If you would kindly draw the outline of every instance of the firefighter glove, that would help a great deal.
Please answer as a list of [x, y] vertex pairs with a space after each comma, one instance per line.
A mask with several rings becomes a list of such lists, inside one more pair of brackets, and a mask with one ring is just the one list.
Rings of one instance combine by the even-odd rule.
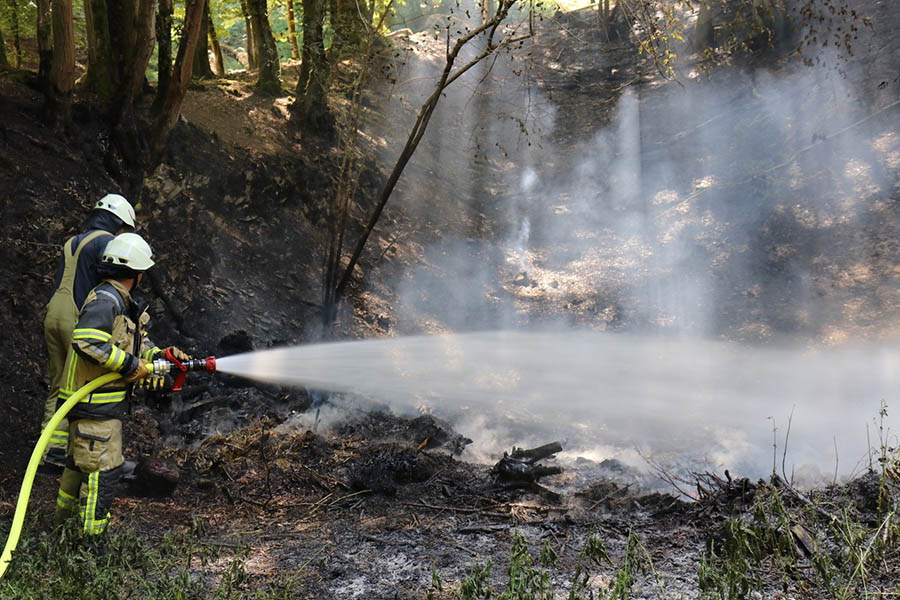
[[125, 377], [122, 379], [127, 383], [131, 383], [145, 378], [150, 375], [150, 371], [148, 367], [151, 363], [144, 359], [139, 359], [138, 366], [132, 374]]
[[178, 348], [173, 346], [171, 346], [166, 349], [178, 360], [181, 361], [187, 361], [192, 359], [192, 357]]
[[137, 382], [139, 387], [149, 391], [156, 391], [160, 390], [164, 387], [165, 379], [164, 375], [151, 374], [151, 375]]

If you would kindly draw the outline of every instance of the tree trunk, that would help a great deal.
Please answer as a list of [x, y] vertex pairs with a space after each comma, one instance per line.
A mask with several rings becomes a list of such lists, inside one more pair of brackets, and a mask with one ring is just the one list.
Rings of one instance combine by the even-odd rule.
[[134, 55], [134, 49], [136, 42], [135, 16], [137, 12], [137, 0], [106, 0], [109, 34], [112, 50], [111, 55], [113, 67], [113, 72], [117, 89], [128, 77], [131, 67], [128, 61], [130, 57]]
[[268, 95], [277, 95], [281, 93], [280, 72], [280, 65], [274, 40], [268, 18], [267, 0], [247, 0], [247, 4], [250, 14], [254, 36], [254, 46], [260, 51], [257, 53], [259, 74], [255, 89], [257, 93]]
[[209, 0], [205, 0], [198, 39], [193, 61], [193, 77], [199, 79], [207, 78], [208, 79], [213, 78], [214, 75], [210, 67], [209, 58], [209, 45], [208, 41], [209, 33], [209, 29], [208, 25], [209, 19]]
[[146, 155], [147, 147], [134, 113], [134, 103], [145, 83], [147, 66], [153, 51], [155, 39], [155, 16], [157, 0], [140, 0], [134, 15], [132, 55], [125, 58], [130, 67], [119, 88], [112, 118], [113, 125], [112, 136], [115, 148], [120, 154], [129, 168], [129, 193], [136, 193], [141, 187], [143, 173], [140, 168]]
[[255, 41], [255, 34], [253, 30], [253, 24], [247, 4], [247, 0], [241, 0], [241, 7], [245, 22], [246, 40], [247, 64], [247, 69], [252, 71], [257, 69], [258, 65], [258, 53]]
[[155, 12], [157, 0], [140, 0], [135, 15], [133, 30], [134, 35], [131, 55], [127, 58], [128, 70], [120, 88], [120, 99], [125, 107], [130, 107], [144, 84], [146, 77], [146, 71], [155, 43]]
[[211, 8], [208, 4], [207, 9], [207, 24], [209, 41], [212, 48], [214, 61], [214, 70], [215, 75], [222, 77], [226, 75], [223, 53], [220, 45], [212, 16]]
[[611, 22], [610, 0], [598, 0], [599, 21], [604, 31], [606, 42], [611, 40], [610, 30]]
[[300, 53], [298, 43], [298, 38], [296, 28], [296, 23], [294, 5], [294, 0], [287, 0], [288, 22], [288, 30], [292, 59], [296, 60], [300, 58]]
[[315, 133], [324, 133], [331, 130], [333, 121], [327, 107], [327, 96], [329, 69], [325, 54], [323, 28], [325, 12], [325, 0], [304, 0], [303, 27], [302, 62], [296, 92], [297, 99], [291, 106], [292, 122], [303, 130]]
[[118, 79], [113, 59], [113, 51], [110, 33], [109, 13], [106, 0], [85, 0], [84, 4], [86, 19], [88, 46], [88, 63], [85, 84], [86, 88], [106, 98], [112, 98], [118, 85]]
[[205, 0], [186, 0], [185, 17], [181, 40], [173, 69], [171, 81], [159, 113], [155, 121], [153, 130], [156, 136], [154, 140], [152, 149], [151, 166], [158, 164], [162, 157], [163, 151], [170, 135], [179, 117], [184, 96], [190, 83], [192, 70], [193, 58], [199, 36]]
[[0, 30], [0, 71], [5, 70], [9, 68], [9, 64], [6, 52], [5, 43], [2, 33], [2, 30]]
[[172, 64], [172, 36], [173, 0], [159, 0], [158, 13], [156, 24], [156, 32], [158, 51], [158, 80], [156, 96], [152, 108], [153, 114], [158, 114], [164, 101], [171, 80]]
[[712, 9], [710, 5], [710, 0], [701, 0], [694, 35], [696, 44], [699, 50], [705, 50], [714, 46], [714, 31], [712, 19]]
[[72, 0], [52, 0], [53, 62], [51, 72], [51, 78], [52, 90], [48, 97], [49, 103], [48, 107], [50, 117], [54, 119], [60, 118], [65, 124], [70, 121], [71, 104], [75, 70], [75, 51]]
[[15, 52], [15, 61], [17, 70], [21, 68], [23, 56], [22, 54], [20, 30], [19, 21], [18, 0], [9, 0], [11, 15], [11, 25], [13, 36], [13, 44]]
[[366, 27], [356, 0], [331, 0], [330, 4], [331, 12], [331, 20], [333, 35], [329, 52], [332, 64], [338, 62], [344, 53], [360, 46], [365, 39], [366, 33]]
[[45, 94], [49, 88], [50, 76], [52, 65], [52, 30], [50, 0], [38, 0], [37, 5], [37, 35], [39, 58], [38, 83], [40, 88]]

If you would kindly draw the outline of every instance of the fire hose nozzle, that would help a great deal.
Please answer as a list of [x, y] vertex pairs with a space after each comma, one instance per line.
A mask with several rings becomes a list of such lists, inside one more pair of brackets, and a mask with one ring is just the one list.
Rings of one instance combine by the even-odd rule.
[[169, 373], [174, 373], [175, 380], [172, 391], [181, 391], [188, 371], [196, 371], [205, 370], [209, 372], [216, 372], [216, 358], [212, 356], [200, 359], [192, 359], [185, 361], [180, 361], [176, 358], [167, 350], [165, 353], [165, 358], [158, 358], [152, 361], [152, 366], [150, 371], [155, 374], [162, 375]]

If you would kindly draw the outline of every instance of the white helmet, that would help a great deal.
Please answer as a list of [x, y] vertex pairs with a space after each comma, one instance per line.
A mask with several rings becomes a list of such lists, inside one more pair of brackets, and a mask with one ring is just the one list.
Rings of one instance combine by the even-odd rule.
[[135, 212], [132, 206], [126, 198], [117, 194], [107, 194], [94, 205], [94, 209], [101, 209], [109, 211], [115, 215], [131, 228], [135, 228]]
[[129, 232], [120, 234], [108, 243], [100, 260], [104, 264], [121, 266], [137, 272], [146, 271], [155, 264], [152, 258], [152, 251], [149, 245], [137, 234]]

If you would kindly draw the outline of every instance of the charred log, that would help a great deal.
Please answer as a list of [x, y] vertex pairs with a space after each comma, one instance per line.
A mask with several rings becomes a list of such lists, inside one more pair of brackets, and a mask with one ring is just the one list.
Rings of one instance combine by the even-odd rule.
[[156, 498], [163, 498], [171, 496], [174, 492], [180, 480], [180, 472], [174, 463], [156, 457], [149, 457], [139, 460], [133, 474], [126, 479], [128, 494], [132, 496]]
[[557, 466], [548, 466], [535, 464], [542, 460], [551, 457], [564, 449], [558, 441], [531, 449], [514, 448], [511, 453], [504, 453], [503, 457], [492, 469], [496, 487], [503, 489], [520, 489], [534, 492], [552, 498], [558, 498], [558, 494], [539, 485], [537, 481], [544, 477], [562, 473], [562, 469]]

